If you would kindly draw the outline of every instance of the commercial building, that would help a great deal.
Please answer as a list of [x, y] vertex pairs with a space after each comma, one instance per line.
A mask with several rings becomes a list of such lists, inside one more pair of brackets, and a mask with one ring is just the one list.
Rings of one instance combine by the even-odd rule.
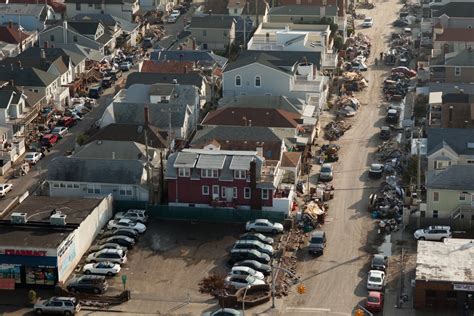
[[112, 197], [108, 196], [100, 199], [72, 198], [55, 198], [40, 196], [31, 196], [24, 201], [10, 214], [9, 219], [0, 220], [0, 289], [12, 289], [26, 286], [30, 287], [53, 286], [58, 283], [65, 282], [74, 269], [101, 229], [112, 216]]
[[458, 308], [462, 306], [467, 302], [472, 309], [474, 306], [474, 281], [473, 277], [474, 267], [473, 263], [474, 253], [474, 239], [457, 239], [451, 238], [443, 240], [445, 242], [421, 241], [418, 242], [418, 248], [416, 266], [416, 276], [414, 306], [416, 308]]

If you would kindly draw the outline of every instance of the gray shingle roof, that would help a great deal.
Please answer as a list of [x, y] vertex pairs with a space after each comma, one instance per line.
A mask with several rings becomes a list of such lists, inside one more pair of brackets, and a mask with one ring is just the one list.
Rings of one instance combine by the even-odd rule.
[[[446, 59], [444, 64], [446, 65], [457, 66], [470, 66], [470, 67], [474, 66], [474, 52], [471, 51], [471, 52], [467, 49], [465, 49], [454, 56]], [[471, 5], [474, 7], [474, 4]]]
[[57, 157], [51, 161], [48, 167], [47, 180], [54, 181], [65, 181], [74, 182], [97, 183], [126, 184], [142, 185], [142, 178], [144, 170], [144, 165], [141, 161], [135, 160], [92, 159], [82, 158]]
[[202, 63], [216, 64], [220, 67], [222, 67], [227, 63], [228, 59], [224, 57], [220, 56], [208, 51], [196, 51], [174, 50], [169, 50], [167, 51], [155, 51], [150, 54], [150, 60], [165, 61], [165, 60], [188, 61], [194, 61]]
[[234, 18], [231, 16], [226, 16], [220, 15], [222, 16], [213, 16], [193, 17], [190, 25], [190, 29], [196, 28], [203, 29], [220, 29], [229, 30], [235, 22]]
[[[321, 6], [315, 5], [288, 5], [284, 6], [279, 6], [271, 8], [268, 15], [279, 16], [319, 16], [321, 13]], [[325, 12], [324, 16], [337, 16], [337, 6], [325, 6]]]
[[457, 153], [461, 155], [474, 155], [474, 148], [468, 148], [467, 145], [469, 143], [474, 143], [474, 133], [472, 129], [441, 128], [431, 128], [427, 130], [428, 137], [427, 152], [427, 156], [438, 150], [444, 141], [448, 145]]
[[292, 68], [297, 62], [301, 62], [305, 60], [316, 65], [319, 70], [321, 62], [321, 52], [305, 52], [283, 51], [246, 51], [239, 55], [238, 59], [230, 63], [225, 67], [224, 72], [226, 72], [246, 66], [254, 63], [258, 63], [286, 73], [294, 73]]
[[203, 83], [204, 77], [200, 74], [195, 72], [191, 72], [186, 74], [162, 73], [143, 73], [135, 72], [128, 75], [126, 83], [125, 88], [129, 88], [132, 84], [147, 84], [164, 83], [171, 84], [175, 79], [179, 84], [196, 86], [200, 89]]
[[19, 16], [17, 15], [26, 16], [33, 16], [37, 17], [41, 16], [43, 12], [45, 9], [45, 5], [43, 4], [18, 4], [10, 3], [6, 4], [2, 3], [1, 5], [0, 3], [0, 15], [12, 15]]
[[439, 10], [433, 12], [433, 17], [438, 17], [444, 14], [445, 14], [450, 17], [474, 17], [474, 7], [472, 1], [467, 1], [465, 2], [450, 2], [445, 5]]
[[0, 108], [4, 109], [8, 107], [12, 98], [13, 91], [11, 90], [6, 90], [2, 89], [1, 91], [0, 89]]
[[427, 187], [431, 189], [437, 189], [460, 190], [474, 190], [474, 165], [452, 165], [437, 175], [436, 176], [428, 177], [427, 183]]
[[29, 67], [25, 67], [21, 68], [17, 66], [13, 65], [0, 65], [0, 81], [6, 81], [13, 80], [15, 85], [15, 86], [36, 87], [44, 87], [48, 86], [58, 78], [44, 71], [35, 68]]
[[80, 34], [87, 35], [95, 35], [99, 26], [102, 23], [95, 21], [69, 21], [68, 23], [68, 27], [70, 27], [76, 31]]

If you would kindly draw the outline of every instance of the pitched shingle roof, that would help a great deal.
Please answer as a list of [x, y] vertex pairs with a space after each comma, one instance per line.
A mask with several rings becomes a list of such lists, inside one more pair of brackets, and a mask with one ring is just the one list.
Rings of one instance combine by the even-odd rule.
[[436, 37], [435, 41], [462, 41], [466, 42], [473, 41], [474, 39], [474, 29], [468, 28], [446, 28], [448, 29], [444, 29], [442, 34], [436, 35]]
[[57, 157], [50, 162], [48, 167], [47, 180], [76, 182], [95, 183], [126, 184], [141, 185], [144, 168], [143, 161], [135, 160], [101, 159], [76, 158], [64, 157]]
[[452, 165], [445, 170], [434, 176], [428, 178], [427, 183], [427, 187], [431, 189], [437, 189], [460, 190], [474, 190], [474, 165]]
[[205, 78], [201, 74], [193, 72], [185, 74], [183, 73], [141, 73], [135, 72], [128, 75], [125, 87], [126, 88], [134, 84], [144, 84], [165, 83], [169, 84], [174, 83], [175, 79], [179, 84], [188, 85], [192, 85], [197, 87], [200, 89]]
[[301, 160], [302, 154], [301, 152], [284, 152], [282, 156], [281, 167], [297, 167]]
[[[288, 5], [284, 6], [279, 6], [271, 8], [268, 15], [279, 16], [319, 16], [321, 13], [321, 6], [315, 5]], [[324, 16], [337, 16], [337, 6], [328, 5], [330, 6], [325, 6], [325, 12]]]
[[440, 145], [444, 142], [448, 145], [457, 153], [461, 155], [474, 155], [474, 148], [468, 148], [468, 143], [474, 144], [474, 133], [472, 129], [442, 128], [429, 128], [427, 131], [428, 138], [427, 139], [427, 154], [429, 155], [438, 149]]
[[468, 1], [464, 2], [450, 2], [445, 5], [439, 10], [433, 12], [433, 17], [438, 17], [444, 14], [450, 17], [474, 17], [474, 7], [472, 1]]
[[144, 60], [142, 65], [141, 72], [148, 73], [150, 72], [155, 73], [185, 73], [190, 72], [194, 70], [194, 62], [190, 61], [182, 61], [170, 60], [161, 62], [157, 62], [149, 60]]
[[207, 114], [202, 123], [204, 125], [220, 125], [241, 126], [252, 125], [250, 126], [273, 127], [295, 128], [298, 124], [297, 120], [301, 119], [301, 115], [297, 113], [293, 113], [278, 109], [267, 108], [233, 107], [232, 106], [220, 108]]
[[25, 67], [21, 68], [15, 65], [4, 65], [0, 65], [0, 81], [6, 81], [13, 80], [15, 86], [38, 87], [47, 87], [58, 78], [44, 71], [35, 68], [29, 67]]
[[229, 30], [235, 22], [234, 18], [231, 16], [227, 16], [222, 15], [218, 16], [206, 16], [200, 17], [196, 16], [191, 19], [190, 29], [196, 28], [203, 29], [220, 29]]
[[25, 33], [18, 29], [18, 26], [0, 26], [0, 41], [1, 41], [12, 44], [18, 44], [26, 39], [30, 37], [30, 35], [26, 33]]
[[446, 65], [457, 66], [471, 66], [471, 68], [474, 64], [474, 53], [473, 51], [469, 49], [465, 49], [454, 56], [446, 59], [444, 64]]
[[202, 64], [216, 64], [220, 67], [222, 67], [228, 62], [227, 58], [217, 55], [211, 52], [205, 51], [200, 51], [172, 50], [164, 51], [152, 52], [150, 56], [150, 60], [157, 60], [162, 61], [167, 60], [190, 61], [200, 62]]

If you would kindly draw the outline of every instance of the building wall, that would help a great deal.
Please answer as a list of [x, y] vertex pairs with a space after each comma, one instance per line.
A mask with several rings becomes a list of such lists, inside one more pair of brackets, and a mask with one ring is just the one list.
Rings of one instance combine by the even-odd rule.
[[474, 81], [474, 66], [472, 67], [461, 67], [461, 71], [460, 75], [456, 75], [455, 71], [455, 67], [446, 67], [445, 80], [446, 83], [470, 83]]
[[227, 49], [229, 44], [233, 43], [235, 40], [235, 29], [233, 26], [230, 30], [220, 29], [206, 29], [194, 28], [190, 29], [192, 36], [196, 39], [197, 43], [201, 46], [201, 49], [210, 49], [223, 50]]
[[[148, 201], [148, 190], [140, 186], [134, 185], [105, 184], [92, 184], [62, 181], [63, 182], [53, 181], [48, 181], [49, 183], [50, 196], [55, 197], [82, 197], [86, 198], [101, 197], [111, 194], [115, 200], [134, 201]], [[120, 195], [120, 188], [123, 187], [132, 188], [132, 195]], [[93, 193], [88, 193], [88, 188], [92, 188], [92, 187], [100, 189], [100, 193], [95, 194]], [[76, 188], [72, 187], [67, 188], [68, 185], [79, 185]]]
[[[274, 96], [279, 95], [285, 95], [289, 96], [289, 75], [285, 74], [284, 73], [262, 65], [260, 64], [252, 64], [223, 73], [222, 79], [223, 89], [223, 96], [228, 97], [237, 96], [242, 94], [253, 95], [264, 95], [269, 94]], [[255, 87], [255, 80], [256, 76], [261, 76], [261, 87]], [[241, 78], [241, 86], [235, 86], [235, 79], [238, 74]]]
[[[452, 282], [440, 282], [420, 280], [416, 280], [414, 299], [414, 308], [419, 309], [430, 307], [437, 308], [435, 307], [444, 308], [452, 308], [461, 307], [465, 300], [467, 292], [457, 291], [452, 297], [448, 297], [448, 293], [453, 291], [453, 286]], [[430, 298], [427, 291], [433, 291], [434, 296]]]
[[466, 47], [470, 47], [474, 46], [474, 41], [442, 41], [436, 40], [434, 41], [433, 42], [433, 49], [441, 51], [445, 54], [455, 52], [460, 52], [466, 49]]
[[65, 282], [69, 276], [74, 270], [83, 255], [91, 245], [93, 241], [97, 236], [102, 227], [113, 217], [113, 210], [112, 205], [113, 199], [111, 195], [104, 197], [100, 203], [70, 236], [64, 240], [58, 248], [58, 282]]
[[[219, 186], [219, 201], [226, 201], [227, 199], [222, 196], [222, 187], [237, 187], [237, 199], [232, 198], [231, 201], [240, 206], [250, 206], [251, 199], [261, 199], [261, 190], [257, 189], [259, 193], [257, 197], [253, 196], [249, 199], [244, 198], [244, 187], [250, 187], [250, 183], [245, 180], [223, 181], [219, 181], [219, 179], [207, 178], [203, 178], [194, 180], [186, 177], [179, 177], [178, 180], [172, 179], [167, 179], [168, 187], [168, 201], [171, 203], [176, 203], [197, 204], [210, 205], [213, 199], [212, 188], [213, 184]], [[273, 192], [269, 192], [269, 200], [262, 200], [262, 206], [266, 206], [271, 207], [273, 204]], [[202, 186], [209, 186], [209, 195], [202, 195]]]
[[[459, 207], [463, 205], [470, 206], [471, 204], [471, 195], [474, 195], [474, 191], [466, 191], [435, 189], [427, 188], [427, 206], [426, 217], [432, 218], [434, 209], [438, 211], [438, 218], [449, 218], [453, 212]], [[439, 195], [438, 201], [434, 201], [434, 192], [437, 192]], [[460, 199], [463, 195], [464, 200]]]

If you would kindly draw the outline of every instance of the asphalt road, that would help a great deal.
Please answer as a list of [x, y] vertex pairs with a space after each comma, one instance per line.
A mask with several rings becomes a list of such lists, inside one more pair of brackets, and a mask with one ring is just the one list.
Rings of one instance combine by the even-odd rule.
[[[323, 256], [316, 258], [306, 253], [302, 254], [297, 269], [307, 290], [306, 294], [301, 295], [292, 290], [288, 298], [282, 302], [279, 309], [281, 314], [301, 315], [310, 313], [314, 315], [351, 315], [355, 307], [364, 300], [367, 294], [366, 279], [370, 257], [376, 250], [374, 243], [377, 234], [374, 222], [367, 211], [367, 201], [369, 195], [379, 183], [368, 180], [367, 169], [374, 160], [374, 152], [380, 143], [377, 134], [385, 116], [385, 109], [382, 105], [381, 82], [391, 68], [382, 66], [373, 66], [373, 60], [381, 52], [386, 50], [388, 38], [393, 30], [390, 23], [394, 21], [401, 5], [395, 0], [388, 1], [376, 1], [377, 9], [358, 11], [374, 18], [374, 27], [365, 29], [356, 26], [356, 32], [362, 32], [372, 39], [372, 53], [369, 59], [369, 71], [363, 75], [369, 80], [369, 87], [356, 95], [363, 105], [356, 117], [350, 120], [353, 127], [336, 143], [342, 145], [339, 162], [335, 164], [335, 178], [333, 183], [336, 190], [335, 199], [331, 201], [327, 221], [323, 227], [328, 237], [328, 244]], [[355, 22], [361, 24], [361, 20]]]
[[161, 47], [167, 50], [176, 49], [180, 42], [183, 42], [186, 38], [186, 37], [190, 35], [189, 32], [183, 31], [185, 26], [185, 20], [190, 21], [193, 13], [195, 10], [195, 6], [191, 6], [191, 8], [183, 15], [178, 18], [176, 23], [165, 23], [164, 26], [166, 33], [164, 37], [159, 41], [154, 44], [154, 48]]

